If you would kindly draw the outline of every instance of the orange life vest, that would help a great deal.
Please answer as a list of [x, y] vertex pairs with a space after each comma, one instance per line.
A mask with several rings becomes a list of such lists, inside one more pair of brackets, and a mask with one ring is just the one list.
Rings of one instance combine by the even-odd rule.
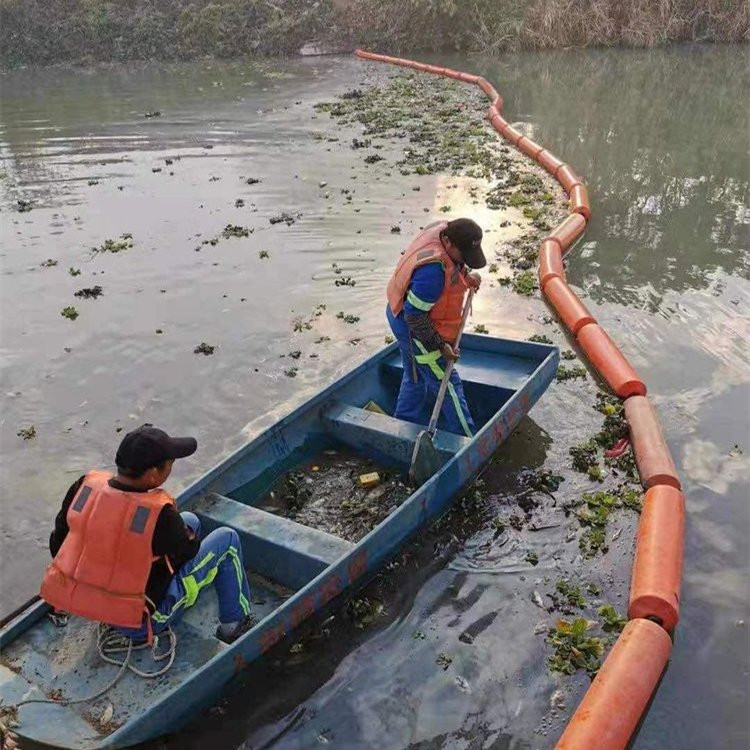
[[438, 333], [445, 342], [454, 343], [461, 323], [465, 295], [469, 287], [463, 270], [456, 265], [445, 250], [440, 239], [440, 234], [448, 225], [444, 222], [440, 222], [421, 232], [405, 250], [388, 283], [387, 290], [388, 303], [393, 314], [397, 315], [402, 311], [413, 273], [418, 268], [428, 263], [441, 262], [445, 275], [443, 292], [428, 313]]
[[57, 609], [116, 626], [140, 627], [146, 610], [146, 586], [152, 564], [157, 558], [152, 553], [152, 540], [157, 519], [163, 507], [175, 501], [163, 489], [139, 493], [114, 489], [107, 484], [112, 474], [100, 471], [90, 471], [85, 477], [67, 512], [68, 534], [45, 574], [40, 593], [42, 598]]

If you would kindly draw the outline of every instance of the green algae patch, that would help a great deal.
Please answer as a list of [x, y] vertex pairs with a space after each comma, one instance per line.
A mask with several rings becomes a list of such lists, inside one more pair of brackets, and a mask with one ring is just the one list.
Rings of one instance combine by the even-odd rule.
[[597, 611], [603, 621], [601, 626], [604, 631], [610, 633], [618, 633], [622, 631], [627, 622], [627, 618], [619, 614], [611, 604], [606, 604], [599, 607]]
[[582, 366], [568, 366], [561, 364], [557, 367], [556, 380], [560, 382], [568, 380], [581, 379], [585, 379], [587, 374], [586, 369]]
[[537, 288], [536, 275], [533, 271], [529, 269], [518, 274], [513, 280], [512, 285], [515, 292], [524, 296], [531, 296]]
[[67, 306], [60, 312], [61, 316], [67, 319], [72, 321], [76, 320], [79, 315], [77, 309], [73, 306]]
[[590, 635], [588, 631], [595, 624], [583, 618], [576, 618], [573, 622], [563, 619], [558, 620], [555, 626], [549, 629], [546, 642], [554, 649], [554, 653], [548, 657], [548, 665], [552, 671], [570, 675], [582, 670], [592, 677], [596, 674], [601, 666], [601, 658], [604, 652], [604, 643], [603, 639]]

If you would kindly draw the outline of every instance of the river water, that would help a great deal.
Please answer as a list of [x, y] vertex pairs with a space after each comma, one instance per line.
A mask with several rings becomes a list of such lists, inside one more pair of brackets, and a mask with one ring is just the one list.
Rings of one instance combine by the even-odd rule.
[[[170, 488], [177, 491], [254, 433], [383, 345], [383, 286], [402, 243], [450, 195], [456, 211], [473, 211], [444, 176], [403, 177], [385, 163], [364, 167], [350, 137], [311, 105], [389, 73], [346, 56], [254, 64], [209, 64], [15, 72], [2, 78], [2, 205], [2, 463], [3, 495], [0, 606], [6, 612], [35, 593], [47, 558], [46, 537], [66, 487], [90, 466], [110, 467], [120, 435], [146, 420], [199, 439], [199, 453], [178, 465]], [[747, 738], [750, 445], [750, 296], [748, 246], [748, 48], [688, 46], [647, 52], [618, 50], [515, 55], [491, 61], [448, 56], [439, 62], [484, 74], [505, 96], [507, 117], [582, 173], [589, 187], [595, 218], [568, 263], [568, 277], [647, 382], [685, 487], [688, 511], [682, 616], [670, 665], [633, 747], [746, 747]], [[564, 571], [599, 581], [605, 599], [625, 611], [634, 521], [623, 516], [620, 539], [598, 564], [581, 567], [564, 528], [525, 534], [506, 546], [493, 546], [493, 512], [511, 507], [520, 470], [539, 466], [564, 471], [569, 445], [597, 426], [591, 382], [554, 385], [499, 454], [488, 480], [490, 498], [476, 516], [429, 532], [377, 584], [386, 614], [366, 629], [336, 623], [298, 654], [275, 654], [249, 673], [223, 703], [165, 744], [170, 747], [262, 748], [538, 748], [550, 746], [589, 680], [548, 674], [544, 636], [533, 631], [551, 620], [528, 596]], [[539, 331], [568, 346], [538, 296], [528, 300], [495, 285], [483, 288], [475, 315], [496, 335], [523, 337]], [[230, 223], [256, 228], [249, 237], [202, 245]], [[127, 232], [133, 247], [112, 255], [91, 250]], [[539, 568], [517, 565], [520, 548], [539, 550]], [[333, 262], [356, 280], [356, 287], [336, 287]], [[293, 326], [326, 304], [311, 333]], [[100, 299], [76, 299], [75, 290], [100, 285]], [[586, 489], [585, 481], [567, 473], [565, 493]], [[292, 350], [302, 350], [295, 378], [286, 377]], [[339, 309], [362, 318], [352, 327], [335, 316]], [[202, 341], [217, 348], [211, 357], [193, 353]], [[294, 224], [268, 222], [281, 211], [293, 215]], [[80, 315], [72, 322], [59, 313], [71, 304]], [[16, 212], [18, 199], [32, 201], [32, 211]], [[16, 433], [34, 425], [36, 435], [27, 441]], [[486, 228], [498, 216], [482, 214]]]

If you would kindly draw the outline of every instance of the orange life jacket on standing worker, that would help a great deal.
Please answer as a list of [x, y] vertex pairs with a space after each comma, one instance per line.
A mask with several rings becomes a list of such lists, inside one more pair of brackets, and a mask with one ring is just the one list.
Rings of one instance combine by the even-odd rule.
[[469, 288], [464, 271], [450, 257], [443, 246], [439, 235], [447, 226], [447, 222], [441, 222], [420, 233], [404, 252], [388, 283], [387, 290], [388, 303], [393, 314], [397, 315], [402, 311], [413, 273], [419, 267], [428, 263], [440, 262], [444, 271], [445, 281], [442, 293], [428, 313], [437, 332], [445, 342], [451, 343], [455, 342], [461, 322], [465, 295]]
[[175, 501], [164, 489], [145, 492], [128, 492], [110, 487], [108, 481], [112, 475], [101, 470], [87, 473], [67, 512], [68, 534], [45, 574], [40, 593], [42, 598], [57, 609], [115, 626], [139, 627], [147, 610], [145, 590], [152, 563], [157, 559], [152, 552], [152, 540], [157, 519], [163, 507]]

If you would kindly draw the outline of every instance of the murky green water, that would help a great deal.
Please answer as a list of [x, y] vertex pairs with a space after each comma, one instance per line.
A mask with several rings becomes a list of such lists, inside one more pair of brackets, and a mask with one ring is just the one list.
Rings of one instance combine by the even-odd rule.
[[[67, 485], [89, 467], [110, 464], [122, 430], [148, 420], [199, 438], [200, 451], [176, 472], [174, 490], [188, 482], [263, 426], [381, 346], [384, 333], [383, 286], [403, 240], [444, 203], [454, 181], [436, 177], [402, 177], [385, 162], [366, 168], [348, 141], [325, 116], [315, 117], [312, 104], [387, 72], [344, 57], [258, 66], [205, 64], [82, 72], [18, 72], [2, 79], [2, 424], [2, 608], [7, 610], [33, 594], [47, 558], [45, 538]], [[749, 514], [750, 292], [748, 268], [747, 50], [735, 47], [686, 47], [654, 52], [608, 51], [515, 56], [494, 61], [441, 58], [443, 63], [487, 75], [505, 96], [507, 116], [585, 175], [596, 216], [569, 261], [568, 276], [647, 381], [685, 487], [689, 510], [682, 615], [671, 663], [634, 747], [744, 747], [747, 739]], [[625, 610], [635, 520], [625, 514], [616, 522], [621, 534], [602, 561], [582, 567], [558, 508], [545, 509], [551, 526], [497, 544], [490, 520], [513, 506], [521, 469], [568, 467], [567, 447], [598, 426], [591, 382], [554, 385], [505, 447], [487, 480], [491, 497], [478, 511], [422, 536], [402, 564], [378, 582], [387, 613], [379, 625], [362, 630], [339, 624], [299, 655], [277, 654], [251, 673], [222, 710], [202, 717], [169, 747], [277, 748], [548, 748], [587, 684], [586, 677], [549, 677], [543, 635], [533, 632], [553, 619], [529, 598], [571, 571], [601, 584], [606, 600]], [[484, 288], [475, 314], [494, 334], [520, 337], [540, 331], [567, 346], [539, 299], [520, 299], [507, 288]], [[202, 245], [230, 223], [256, 228], [249, 237]], [[90, 250], [128, 231], [134, 248], [112, 256]], [[318, 304], [328, 305], [312, 332], [294, 332], [294, 319], [308, 318]], [[358, 282], [355, 287], [335, 287], [334, 261]], [[77, 299], [73, 292], [98, 284], [104, 291], [98, 300]], [[589, 485], [566, 472], [565, 497]], [[281, 211], [302, 215], [291, 226], [268, 222]], [[295, 379], [285, 376], [292, 350], [302, 350]], [[539, 567], [518, 564], [527, 548], [539, 551]], [[202, 341], [217, 347], [212, 357], [192, 353]], [[339, 310], [361, 316], [354, 327], [335, 317]], [[566, 708], [550, 708], [550, 696], [560, 687]], [[15, 433], [34, 424], [37, 436], [25, 442]], [[30, 213], [15, 212], [17, 199], [32, 200]], [[74, 322], [59, 315], [70, 304], [80, 313]], [[441, 652], [453, 659], [448, 669], [435, 664]], [[340, 190], [355, 190], [349, 203]]]

